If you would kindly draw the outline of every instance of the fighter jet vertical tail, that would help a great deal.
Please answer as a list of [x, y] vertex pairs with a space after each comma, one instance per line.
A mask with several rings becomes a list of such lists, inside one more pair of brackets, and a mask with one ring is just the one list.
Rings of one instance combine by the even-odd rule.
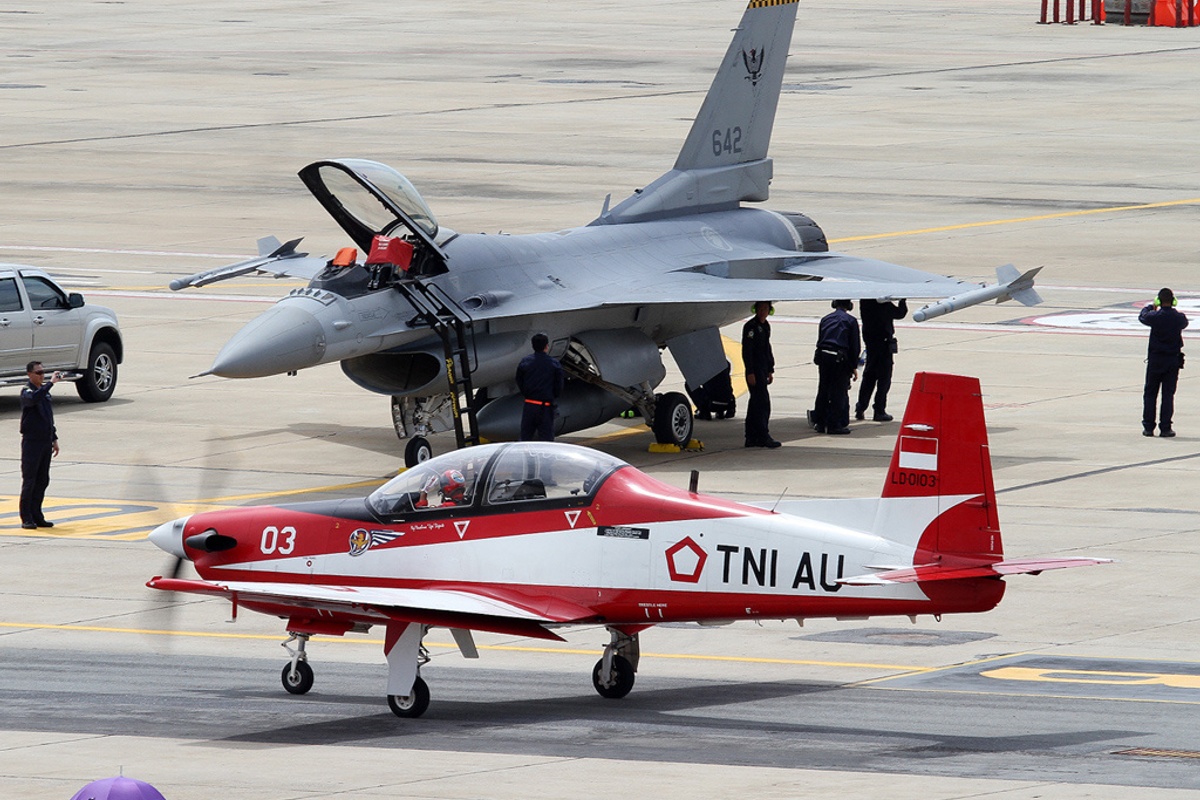
[[689, 213], [735, 208], [743, 201], [765, 201], [773, 169], [767, 154], [799, 0], [750, 0], [732, 41], [672, 170], [597, 219], [593, 224], [612, 224], [662, 218]]
[[797, 10], [797, 0], [751, 0], [674, 166], [677, 171], [696, 170], [745, 164], [766, 160]]

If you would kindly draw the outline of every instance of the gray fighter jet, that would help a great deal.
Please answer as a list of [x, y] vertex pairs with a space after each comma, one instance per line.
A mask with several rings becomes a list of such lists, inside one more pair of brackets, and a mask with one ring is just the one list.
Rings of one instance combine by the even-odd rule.
[[425, 435], [455, 428], [459, 445], [516, 438], [523, 407], [513, 376], [534, 332], [545, 332], [569, 376], [555, 423], [556, 434], [577, 431], [604, 423], [631, 408], [641, 414], [660, 442], [685, 445], [692, 435], [693, 406], [681, 392], [655, 393], [666, 374], [660, 351], [669, 350], [699, 405], [715, 402], [732, 413], [733, 392], [718, 328], [745, 317], [756, 300], [831, 300], [841, 298], [926, 298], [938, 300], [913, 316], [922, 319], [991, 299], [1038, 303], [1032, 275], [1002, 266], [995, 285], [982, 286], [867, 258], [829, 252], [823, 230], [806, 215], [743, 205], [767, 200], [772, 171], [768, 149], [796, 14], [796, 1], [751, 0], [672, 170], [611, 208], [607, 198], [599, 217], [583, 227], [528, 235], [459, 234], [441, 227], [410, 181], [385, 164], [359, 159], [332, 159], [307, 165], [298, 176], [366, 257], [363, 262], [309, 257], [271, 237], [259, 241], [260, 257], [173, 281], [176, 290], [250, 273], [310, 278], [309, 287], [294, 290], [232, 337], [206, 373], [235, 379], [273, 375], [336, 361], [356, 385], [392, 398], [393, 421], [410, 465], [432, 454]]

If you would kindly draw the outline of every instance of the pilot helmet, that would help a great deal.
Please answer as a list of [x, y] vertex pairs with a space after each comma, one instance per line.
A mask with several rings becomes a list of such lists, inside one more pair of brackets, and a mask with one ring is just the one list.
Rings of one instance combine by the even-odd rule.
[[456, 469], [447, 470], [441, 475], [440, 482], [440, 491], [445, 499], [461, 502], [464, 498], [465, 492], [465, 479], [462, 472]]

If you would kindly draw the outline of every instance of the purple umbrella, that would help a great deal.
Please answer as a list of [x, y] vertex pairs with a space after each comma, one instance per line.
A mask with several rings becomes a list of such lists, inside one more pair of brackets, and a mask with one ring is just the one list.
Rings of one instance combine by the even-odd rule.
[[126, 777], [119, 776], [91, 782], [78, 791], [70, 800], [165, 800], [162, 794], [152, 786], [144, 782]]

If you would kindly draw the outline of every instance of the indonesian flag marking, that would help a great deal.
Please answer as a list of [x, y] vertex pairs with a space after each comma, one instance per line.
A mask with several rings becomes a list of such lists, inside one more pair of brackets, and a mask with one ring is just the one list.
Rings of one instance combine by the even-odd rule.
[[907, 436], [902, 435], [900, 439], [899, 468], [933, 471], [937, 471], [938, 455], [938, 440], [934, 438]]

